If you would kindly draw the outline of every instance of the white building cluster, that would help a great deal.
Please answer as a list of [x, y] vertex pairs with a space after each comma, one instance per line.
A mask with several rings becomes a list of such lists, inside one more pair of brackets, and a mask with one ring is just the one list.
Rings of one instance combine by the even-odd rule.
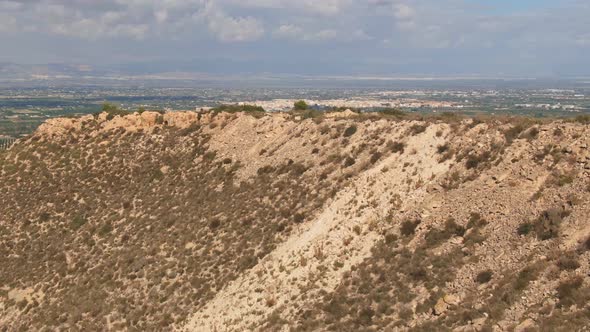
[[[308, 105], [323, 108], [341, 107], [362, 109], [373, 108], [384, 108], [388, 107], [401, 108], [461, 108], [464, 106], [455, 103], [449, 102], [434, 101], [410, 99], [377, 99], [355, 98], [349, 99], [339, 99], [317, 100], [304, 100]], [[296, 99], [274, 99], [273, 100], [246, 102], [238, 102], [239, 106], [247, 104], [263, 107], [266, 111], [287, 111], [292, 109]]]

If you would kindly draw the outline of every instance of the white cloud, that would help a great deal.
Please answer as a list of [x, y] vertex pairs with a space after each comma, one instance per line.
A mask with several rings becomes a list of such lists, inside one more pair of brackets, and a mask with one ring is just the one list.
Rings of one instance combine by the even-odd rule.
[[162, 24], [166, 22], [168, 18], [168, 11], [166, 10], [157, 10], [154, 12], [154, 16], [159, 24]]
[[370, 40], [375, 39], [369, 35], [362, 29], [358, 29], [354, 31], [351, 36], [353, 40]]
[[413, 19], [415, 14], [415, 10], [411, 7], [405, 4], [395, 4], [393, 7], [393, 14], [395, 18], [402, 20], [408, 20]]
[[306, 40], [315, 41], [324, 41], [334, 39], [338, 36], [338, 31], [337, 31], [333, 29], [325, 29], [318, 32], [310, 34], [307, 34], [304, 39]]
[[290, 24], [286, 24], [279, 26], [279, 28], [274, 31], [273, 34], [275, 37], [282, 38], [286, 38], [293, 39], [300, 38], [304, 33], [302, 28], [298, 26]]
[[338, 31], [334, 29], [324, 29], [317, 31], [306, 31], [302, 28], [296, 25], [288, 24], [279, 26], [273, 33], [273, 36], [277, 38], [290, 39], [296, 40], [313, 42], [318, 41], [325, 41], [335, 39], [338, 37]]
[[[187, 53], [205, 46], [213, 55], [216, 50], [225, 56], [228, 49], [239, 49], [243, 43], [261, 41], [264, 51], [250, 51], [249, 57], [263, 56], [269, 58], [276, 54], [288, 58], [293, 41], [304, 42], [317, 51], [338, 49], [342, 55], [358, 52], [360, 42], [368, 56], [390, 58], [407, 53], [434, 57], [437, 52], [447, 59], [450, 52], [458, 59], [473, 61], [473, 54], [485, 49], [484, 57], [503, 56], [509, 59], [524, 52], [548, 58], [557, 53], [583, 56], [590, 45], [589, 26], [590, 5], [587, 0], [571, 0], [552, 3], [550, 8], [532, 4], [528, 11], [490, 13], [488, 9], [465, 0], [95, 0], [0, 0], [0, 37], [9, 42], [20, 34], [33, 41], [50, 40], [75, 42], [90, 40], [96, 45], [104, 45], [105, 49], [117, 45], [111, 52], [127, 52], [136, 56], [138, 47], [146, 51], [144, 56], [149, 57], [150, 50], [167, 50], [177, 47]], [[137, 39], [142, 43], [126, 43]], [[567, 50], [558, 53], [551, 50]], [[71, 38], [60, 38], [55, 36], [67, 36]]]
[[264, 34], [264, 28], [261, 22], [255, 18], [249, 16], [245, 17], [235, 17], [227, 15], [225, 12], [217, 7], [212, 3], [208, 3], [204, 9], [196, 14], [195, 17], [197, 21], [205, 22], [210, 32], [218, 39], [223, 42], [240, 42], [253, 41], [261, 38]]
[[262, 8], [271, 9], [294, 10], [300, 11], [311, 14], [331, 16], [341, 13], [355, 1], [352, 0], [220, 0], [219, 3], [224, 3], [243, 8]]
[[259, 39], [264, 33], [264, 29], [259, 21], [251, 17], [240, 17], [234, 18], [220, 13], [219, 15], [211, 17], [208, 24], [210, 31], [216, 35], [221, 41], [228, 42], [236, 42], [251, 41]]

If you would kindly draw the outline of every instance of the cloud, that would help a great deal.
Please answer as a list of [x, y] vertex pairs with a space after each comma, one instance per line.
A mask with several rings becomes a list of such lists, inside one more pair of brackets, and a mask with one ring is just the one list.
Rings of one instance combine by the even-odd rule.
[[310, 34], [306, 35], [304, 39], [306, 40], [317, 41], [324, 41], [332, 39], [336, 39], [338, 35], [338, 31], [334, 29], [326, 29]]
[[5, 11], [13, 11], [21, 9], [23, 5], [22, 3], [15, 1], [0, 1], [0, 11], [4, 12]]
[[290, 24], [283, 24], [278, 27], [273, 33], [274, 36], [280, 38], [294, 39], [299, 38], [304, 35], [304, 32], [302, 28], [298, 26]]
[[264, 33], [264, 29], [260, 21], [252, 17], [231, 17], [220, 11], [218, 11], [207, 18], [209, 30], [220, 40], [224, 42], [236, 42], [253, 41], [261, 38]]
[[11, 32], [16, 30], [17, 28], [17, 22], [15, 18], [8, 15], [7, 15], [0, 13], [0, 32]]
[[[527, 1], [528, 5], [514, 6], [495, 4], [493, 10], [480, 2], [461, 0], [134, 0], [0, 0], [0, 42], [14, 44], [15, 39], [27, 47], [11, 46], [11, 54], [31, 54], [39, 44], [68, 41], [69, 45], [95, 45], [110, 56], [118, 52], [126, 59], [131, 59], [139, 53], [146, 57], [164, 57], [187, 58], [205, 48], [212, 57], [245, 55], [258, 59], [280, 58], [296, 60], [303, 56], [293, 51], [302, 42], [315, 53], [327, 58], [332, 62], [344, 61], [344, 54], [351, 54], [349, 61], [367, 61], [363, 55], [382, 66], [393, 58], [400, 62], [413, 62], [419, 56], [444, 66], [456, 62], [458, 67], [467, 61], [480, 62], [482, 67], [499, 62], [530, 65], [522, 59], [524, 54], [533, 54], [540, 65], [554, 63], [558, 57], [565, 63], [583, 58], [590, 46], [589, 24], [590, 6], [587, 0], [543, 1], [544, 5]], [[589, 60], [576, 60], [582, 66], [588, 66]], [[3, 53], [0, 57], [5, 60], [10, 56]], [[20, 57], [9, 55], [17, 62]]]
[[264, 34], [264, 28], [261, 22], [255, 18], [250, 16], [246, 16], [236, 17], [228, 15], [225, 11], [220, 8], [213, 2], [208, 2], [204, 9], [195, 14], [194, 17], [196, 22], [204, 22], [212, 34], [222, 42], [240, 42], [253, 41], [261, 38]]
[[221, 0], [220, 3], [225, 3], [234, 6], [245, 8], [255, 8], [297, 11], [303, 12], [309, 14], [329, 16], [337, 15], [341, 13], [355, 1], [351, 0], [289, 0]]
[[401, 4], [397, 4], [393, 5], [393, 14], [395, 18], [402, 20], [408, 20], [414, 18], [415, 12], [413, 8], [406, 4], [400, 3]]

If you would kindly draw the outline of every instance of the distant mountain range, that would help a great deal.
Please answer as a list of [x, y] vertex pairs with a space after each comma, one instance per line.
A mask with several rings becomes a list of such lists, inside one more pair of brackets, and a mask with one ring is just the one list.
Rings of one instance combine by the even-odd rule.
[[[205, 85], [209, 86], [222, 85], [226, 88], [236, 84], [240, 86], [247, 85], [315, 87], [323, 86], [338, 87], [374, 87], [433, 88], [492, 87], [504, 86], [509, 87], [524, 87], [559, 88], [577, 86], [589, 87], [590, 78], [541, 78], [519, 77], [500, 77], [473, 75], [440, 76], [423, 74], [332, 74], [328, 73], [306, 74], [296, 74], [286, 69], [286, 73], [275, 73], [267, 72], [261, 63], [223, 63], [213, 60], [197, 60], [173, 63], [164, 62], [105, 65], [60, 63], [38, 64], [20, 64], [0, 61], [0, 85], [7, 86], [92, 84], [103, 85], [151, 84], [162, 85]], [[250, 68], [251, 72], [244, 72], [242, 68]]]

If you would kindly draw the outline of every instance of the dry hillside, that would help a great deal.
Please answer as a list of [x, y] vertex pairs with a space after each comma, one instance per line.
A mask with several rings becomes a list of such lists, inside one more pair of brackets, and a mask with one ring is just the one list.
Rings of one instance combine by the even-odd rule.
[[0, 155], [0, 331], [66, 330], [71, 331], [477, 331], [586, 331], [590, 321], [590, 126], [585, 123], [492, 118], [464, 119], [455, 116], [421, 117], [398, 114], [359, 114], [347, 112], [325, 114], [167, 113], [149, 113], [50, 120], [31, 135]]

